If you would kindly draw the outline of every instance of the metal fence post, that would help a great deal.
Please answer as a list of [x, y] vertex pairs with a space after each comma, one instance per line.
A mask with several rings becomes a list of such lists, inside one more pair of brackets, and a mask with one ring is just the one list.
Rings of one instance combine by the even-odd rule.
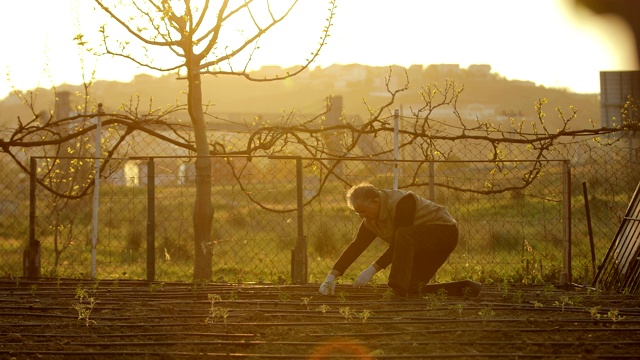
[[435, 164], [432, 160], [429, 163], [429, 200], [434, 201], [435, 201]]
[[563, 233], [563, 268], [560, 277], [560, 285], [565, 285], [571, 283], [571, 235], [571, 175], [570, 160], [565, 160], [562, 162], [563, 166], [562, 170], [563, 186], [563, 207], [562, 211]]
[[99, 234], [99, 217], [100, 183], [100, 173], [101, 163], [100, 161], [102, 152], [101, 147], [101, 129], [102, 115], [104, 112], [102, 103], [98, 103], [98, 115], [96, 118], [96, 133], [94, 173], [94, 186], [92, 212], [92, 227], [93, 225], [92, 234], [91, 267], [91, 277], [96, 279], [97, 263], [97, 246]]
[[155, 281], [155, 258], [156, 260], [155, 251], [155, 164], [153, 158], [149, 158], [147, 162], [147, 238], [147, 281]]
[[303, 189], [302, 157], [296, 157], [296, 187], [297, 209], [297, 216], [298, 230], [297, 239], [295, 247], [292, 251], [292, 264], [291, 262], [292, 280], [294, 284], [306, 284], [308, 281], [308, 268], [307, 245], [307, 240], [304, 234], [304, 212]]
[[41, 251], [40, 242], [35, 238], [36, 216], [36, 188], [37, 184], [36, 180], [37, 166], [37, 162], [35, 158], [31, 157], [30, 160], [30, 197], [29, 220], [29, 241], [27, 246], [23, 253], [23, 276], [34, 278], [40, 277], [41, 271]]
[[393, 182], [393, 189], [397, 191], [399, 184], [399, 166], [398, 162], [399, 156], [399, 109], [395, 109], [394, 112], [394, 156], [393, 175], [394, 173]]

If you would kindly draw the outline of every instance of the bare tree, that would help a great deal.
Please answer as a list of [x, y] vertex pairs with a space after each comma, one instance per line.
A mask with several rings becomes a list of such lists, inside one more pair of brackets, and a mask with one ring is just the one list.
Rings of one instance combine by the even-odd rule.
[[[334, 16], [335, 0], [329, 2], [329, 15], [320, 40], [311, 55], [296, 71], [271, 78], [253, 78], [247, 70], [253, 57], [259, 48], [258, 43], [264, 35], [286, 18], [297, 4], [298, 0], [291, 0], [284, 8], [279, 0], [275, 5], [266, 0], [219, 1], [213, 4], [208, 0], [199, 1], [197, 6], [190, 0], [152, 0], [127, 2], [100, 0], [95, 0], [96, 4], [129, 34], [126, 38], [111, 38], [106, 25], [101, 28], [103, 49], [105, 54], [130, 60], [141, 66], [161, 72], [184, 71], [182, 78], [187, 81], [187, 106], [195, 140], [196, 164], [196, 193], [193, 224], [195, 237], [195, 254], [194, 279], [207, 280], [212, 277], [211, 227], [214, 211], [211, 201], [211, 159], [207, 156], [212, 153], [207, 138], [201, 83], [201, 77], [205, 75], [221, 75], [240, 76], [252, 81], [271, 81], [285, 79], [296, 75], [304, 70], [315, 60], [326, 43]], [[146, 51], [152, 48], [166, 50], [160, 58], [164, 61], [154, 61]], [[242, 31], [243, 36], [238, 42], [229, 41], [235, 31]], [[243, 57], [243, 63], [237, 68], [234, 64], [234, 59]], [[236, 29], [237, 24], [247, 24], [248, 29]], [[136, 52], [142, 48], [144, 53]]]
[[[402, 139], [398, 147], [416, 149], [425, 165], [430, 161], [461, 160], [452, 149], [458, 146], [469, 146], [474, 155], [463, 160], [481, 159], [492, 161], [494, 168], [489, 172], [502, 172], [503, 162], [513, 160], [514, 149], [520, 149], [514, 153], [528, 154], [529, 168], [523, 171], [521, 181], [505, 185], [492, 184], [488, 179], [487, 186], [480, 189], [444, 183], [434, 185], [463, 192], [491, 194], [522, 190], [528, 187], [539, 177], [556, 146], [591, 139], [603, 146], [608, 146], [640, 130], [639, 101], [630, 97], [621, 110], [621, 117], [618, 123], [611, 127], [599, 127], [591, 120], [591, 128], [572, 128], [579, 115], [579, 110], [571, 106], [568, 111], [558, 108], [554, 109], [558, 119], [552, 126], [546, 113], [547, 99], [538, 99], [534, 104], [537, 116], [533, 119], [509, 119], [509, 123], [500, 123], [493, 119], [465, 119], [458, 110], [458, 101], [465, 88], [448, 79], [443, 85], [429, 84], [420, 87], [422, 102], [418, 107], [410, 109], [412, 113], [404, 118], [411, 126], [399, 130]], [[408, 80], [399, 88], [390, 88], [391, 70], [386, 78], [388, 101], [375, 109], [364, 102], [369, 117], [365, 119], [345, 119], [339, 124], [324, 127], [317, 118], [286, 126], [263, 126], [253, 130], [244, 153], [253, 154], [262, 141], [269, 140], [268, 149], [296, 146], [300, 155], [312, 158], [330, 158], [334, 161], [313, 163], [322, 168], [324, 176], [320, 179], [320, 190], [331, 175], [338, 178], [348, 186], [352, 185], [336, 171], [342, 162], [362, 157], [392, 161], [393, 147], [390, 143], [376, 151], [361, 152], [365, 137], [373, 138], [390, 137], [394, 133], [393, 118], [398, 95], [410, 89]], [[405, 187], [425, 186], [424, 179], [419, 176], [422, 168], [416, 167], [413, 173], [405, 173]], [[294, 211], [295, 209], [274, 209], [247, 194], [248, 197], [265, 209], [280, 212]], [[435, 113], [444, 108], [454, 116], [444, 123]], [[327, 138], [340, 137], [341, 147], [328, 146]], [[241, 168], [238, 172], [231, 168], [242, 188]], [[311, 202], [322, 192], [318, 191], [314, 197], [309, 198], [306, 202]], [[281, 123], [291, 123], [291, 119], [282, 119]]]

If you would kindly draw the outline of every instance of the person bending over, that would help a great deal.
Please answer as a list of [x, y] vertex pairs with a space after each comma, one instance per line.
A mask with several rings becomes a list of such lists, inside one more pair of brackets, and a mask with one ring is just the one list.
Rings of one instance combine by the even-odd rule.
[[373, 241], [377, 236], [388, 243], [389, 247], [376, 261], [359, 274], [353, 286], [360, 287], [366, 285], [377, 272], [391, 265], [388, 284], [397, 296], [402, 298], [414, 294], [435, 292], [444, 288], [449, 295], [458, 296], [464, 295], [477, 296], [481, 287], [479, 283], [468, 280], [435, 284], [427, 284], [447, 259], [458, 243], [458, 229], [456, 220], [451, 216], [445, 207], [423, 198], [410, 191], [396, 190], [380, 190], [366, 182], [352, 187], [347, 193], [347, 205], [363, 219], [354, 240], [346, 247], [321, 285], [319, 290], [322, 295], [335, 294], [335, 279], [343, 274]]

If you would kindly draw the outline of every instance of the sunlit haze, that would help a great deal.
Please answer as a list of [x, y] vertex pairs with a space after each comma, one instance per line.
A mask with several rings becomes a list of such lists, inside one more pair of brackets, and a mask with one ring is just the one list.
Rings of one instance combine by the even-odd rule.
[[[638, 67], [631, 34], [624, 23], [616, 18], [596, 15], [576, 5], [573, 0], [420, 0], [337, 0], [336, 18], [328, 44], [312, 67], [356, 63], [373, 66], [402, 65], [459, 64], [462, 68], [474, 64], [490, 64], [493, 71], [509, 79], [526, 80], [548, 87], [559, 87], [582, 93], [599, 93], [599, 72], [605, 70], [634, 70]], [[40, 86], [46, 88], [64, 83], [79, 84], [95, 70], [95, 78], [128, 81], [137, 73], [153, 73], [122, 60], [103, 58], [97, 60], [77, 47], [73, 39], [79, 33], [95, 35], [105, 16], [88, 0], [21, 0], [4, 2], [2, 8], [5, 15], [0, 25], [5, 47], [0, 62], [3, 77], [0, 81], [0, 99], [13, 89], [26, 90]], [[257, 69], [265, 65], [291, 66], [302, 63], [319, 40], [327, 13], [328, 2], [323, 0], [301, 1], [288, 18], [264, 41], [250, 68]]]

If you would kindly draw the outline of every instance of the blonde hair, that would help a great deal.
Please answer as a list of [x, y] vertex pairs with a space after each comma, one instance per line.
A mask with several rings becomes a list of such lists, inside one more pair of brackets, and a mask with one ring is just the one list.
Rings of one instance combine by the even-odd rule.
[[369, 183], [364, 182], [351, 187], [347, 192], [346, 197], [349, 208], [353, 209], [355, 204], [362, 204], [369, 201], [379, 199], [378, 189], [374, 186]]

